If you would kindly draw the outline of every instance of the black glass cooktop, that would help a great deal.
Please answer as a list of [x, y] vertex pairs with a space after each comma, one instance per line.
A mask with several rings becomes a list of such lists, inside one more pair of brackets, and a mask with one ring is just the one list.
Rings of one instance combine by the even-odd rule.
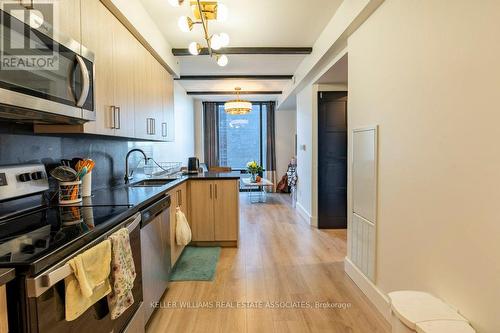
[[54, 254], [74, 243], [92, 234], [102, 230], [106, 225], [110, 224], [128, 210], [130, 206], [61, 206], [36, 210], [26, 214], [8, 219], [0, 220], [0, 267], [8, 267], [30, 265], [42, 258], [48, 263], [53, 260], [45, 260], [53, 255], [53, 259], [57, 259]]

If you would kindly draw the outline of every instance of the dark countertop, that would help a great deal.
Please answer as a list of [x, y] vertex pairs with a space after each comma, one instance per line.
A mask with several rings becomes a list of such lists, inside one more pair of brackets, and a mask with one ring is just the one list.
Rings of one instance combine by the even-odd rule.
[[237, 179], [241, 178], [242, 174], [239, 172], [234, 171], [232, 172], [221, 173], [215, 172], [205, 172], [197, 174], [191, 174], [187, 175], [188, 179], [204, 179], [208, 180], [221, 179]]
[[202, 180], [233, 180], [240, 179], [241, 173], [237, 172], [224, 173], [204, 172], [205, 173], [184, 175], [174, 179], [170, 182], [161, 186], [137, 187], [130, 186], [135, 183], [146, 179], [170, 179], [167, 177], [159, 177], [147, 178], [143, 175], [138, 175], [131, 181], [131, 185], [122, 185], [111, 188], [97, 190], [93, 192], [91, 197], [84, 199], [84, 205], [128, 205], [133, 207], [130, 210], [130, 215], [132, 215], [137, 211], [158, 199], [173, 188], [191, 179]]
[[[236, 180], [240, 178], [240, 173], [235, 172], [229, 173], [220, 173], [207, 172], [195, 175], [184, 175], [178, 178], [159, 177], [149, 178], [154, 180], [171, 179], [167, 184], [159, 186], [135, 187], [132, 185], [147, 178], [143, 175], [137, 174], [130, 184], [124, 184], [110, 188], [95, 190], [90, 197], [83, 199], [83, 206], [123, 206], [118, 213], [71, 244], [58, 251], [42, 257], [33, 262], [28, 268], [24, 267], [16, 266], [20, 271], [28, 269], [33, 274], [40, 272], [47, 267], [54, 261], [62, 259], [82, 246], [81, 244], [87, 244], [113, 228], [135, 214], [161, 198], [172, 189], [190, 179], [202, 180], [219, 179], [217, 180], [229, 179]], [[14, 267], [5, 265], [2, 267]], [[3, 280], [3, 272], [0, 276]], [[10, 275], [6, 272], [6, 277]]]
[[7, 283], [15, 278], [15, 269], [11, 268], [0, 268], [0, 286], [1, 286]]

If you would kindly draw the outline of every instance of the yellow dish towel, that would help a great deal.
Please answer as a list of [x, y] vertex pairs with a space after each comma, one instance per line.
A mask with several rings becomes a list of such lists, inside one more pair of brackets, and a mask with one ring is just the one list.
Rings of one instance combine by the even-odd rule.
[[68, 262], [74, 273], [65, 278], [65, 306], [66, 320], [71, 321], [77, 318], [87, 310], [92, 305], [111, 292], [111, 288], [109, 280], [111, 255], [111, 242], [106, 240], [68, 261]]

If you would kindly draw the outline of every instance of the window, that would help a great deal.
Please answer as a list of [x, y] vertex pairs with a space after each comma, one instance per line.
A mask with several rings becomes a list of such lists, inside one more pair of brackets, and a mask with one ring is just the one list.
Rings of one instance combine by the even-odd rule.
[[265, 167], [266, 145], [266, 104], [257, 102], [254, 102], [250, 113], [243, 115], [230, 115], [225, 112], [224, 107], [224, 103], [218, 103], [219, 133], [219, 165], [224, 166], [229, 166], [236, 170], [241, 169], [245, 169], [247, 162], [254, 160]]

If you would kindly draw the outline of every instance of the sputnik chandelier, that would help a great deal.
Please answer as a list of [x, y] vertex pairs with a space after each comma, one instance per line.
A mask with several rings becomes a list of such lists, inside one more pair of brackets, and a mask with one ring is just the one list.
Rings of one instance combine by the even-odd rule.
[[[181, 16], [178, 21], [179, 28], [184, 32], [189, 32], [193, 30], [194, 25], [200, 24], [203, 29], [203, 37], [206, 42], [209, 57], [214, 57], [219, 66], [226, 66], [228, 63], [228, 59], [226, 55], [216, 52], [229, 44], [229, 35], [226, 33], [221, 33], [210, 35], [209, 30], [208, 23], [210, 20], [214, 20], [218, 22], [222, 22], [226, 20], [228, 15], [227, 7], [218, 1], [209, 1], [191, 0], [189, 3], [191, 9], [193, 13], [194, 19], [187, 16]], [[192, 55], [199, 55], [203, 47], [198, 42], [191, 42], [188, 47], [189, 51]], [[185, 0], [167, 0], [173, 6], [178, 7], [184, 4]]]

